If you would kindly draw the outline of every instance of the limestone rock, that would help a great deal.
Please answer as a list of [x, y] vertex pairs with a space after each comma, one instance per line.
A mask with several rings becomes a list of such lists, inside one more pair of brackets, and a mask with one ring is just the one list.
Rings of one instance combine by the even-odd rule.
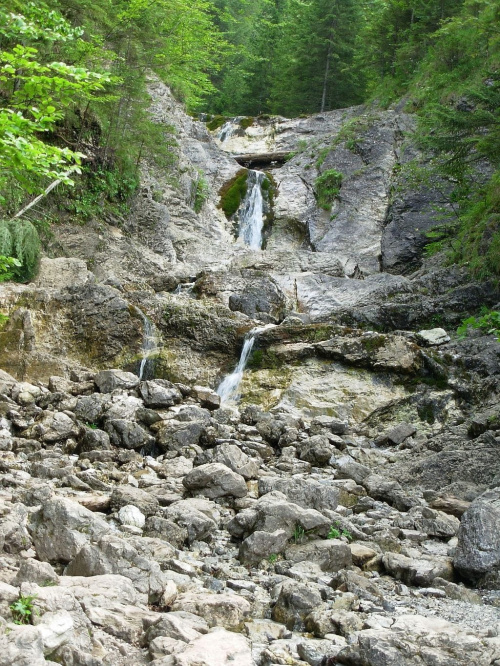
[[32, 515], [29, 528], [39, 558], [44, 561], [56, 561], [69, 562], [75, 557], [83, 546], [92, 538], [96, 538], [110, 531], [107, 522], [79, 504], [70, 500], [62, 498], [55, 498], [46, 502], [37, 512]]
[[183, 485], [189, 490], [195, 494], [201, 495], [211, 499], [225, 496], [244, 497], [247, 493], [247, 487], [243, 476], [234, 472], [225, 465], [220, 463], [212, 463], [210, 464], [202, 465], [192, 470], [183, 480]]
[[500, 569], [500, 491], [496, 489], [487, 492], [475, 499], [462, 517], [458, 534], [458, 543], [454, 560], [454, 566], [464, 577], [476, 582], [489, 574], [493, 577]]
[[236, 630], [242, 626], [243, 621], [247, 618], [250, 613], [251, 607], [248, 601], [240, 596], [227, 594], [212, 594], [205, 592], [199, 593], [185, 593], [178, 596], [172, 608], [173, 611], [186, 611], [201, 616], [212, 627], [217, 626], [221, 626], [229, 630]]
[[103, 370], [95, 375], [94, 380], [101, 393], [110, 393], [116, 389], [132, 389], [138, 386], [139, 382], [138, 376], [128, 372], [114, 369], [112, 370]]

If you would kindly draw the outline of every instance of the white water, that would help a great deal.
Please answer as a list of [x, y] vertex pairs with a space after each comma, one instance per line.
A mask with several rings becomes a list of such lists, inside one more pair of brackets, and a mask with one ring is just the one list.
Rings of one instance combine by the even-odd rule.
[[261, 249], [262, 245], [262, 232], [264, 224], [263, 205], [263, 199], [261, 186], [265, 177], [264, 173], [254, 170], [249, 170], [247, 182], [247, 192], [240, 208], [239, 217], [239, 230], [238, 239], [243, 241], [246, 245], [253, 249]]
[[181, 295], [186, 296], [193, 297], [194, 282], [190, 282], [188, 283], [179, 283], [174, 292], [172, 293], [175, 295]]
[[221, 397], [221, 403], [225, 403], [229, 401], [237, 401], [239, 397], [238, 391], [242, 378], [256, 339], [259, 333], [274, 326], [272, 323], [262, 327], [257, 327], [251, 330], [245, 337], [243, 346], [238, 363], [232, 373], [226, 376], [216, 389], [216, 393]]
[[138, 313], [140, 314], [144, 324], [143, 333], [142, 356], [138, 375], [140, 380], [142, 380], [144, 376], [150, 356], [158, 350], [159, 334], [157, 329], [152, 321], [138, 308], [136, 308]]
[[236, 130], [236, 129], [240, 128], [239, 121], [240, 118], [235, 118], [224, 123], [221, 127], [217, 135], [217, 139], [222, 143], [231, 138]]

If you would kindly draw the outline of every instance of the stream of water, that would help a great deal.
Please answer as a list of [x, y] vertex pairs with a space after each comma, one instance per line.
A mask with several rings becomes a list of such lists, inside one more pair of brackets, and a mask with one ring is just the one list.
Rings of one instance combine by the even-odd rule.
[[159, 333], [153, 322], [138, 308], [136, 309], [143, 321], [143, 332], [142, 357], [139, 368], [138, 375], [140, 380], [145, 378], [151, 368], [153, 361], [150, 357], [158, 350]]
[[221, 403], [225, 403], [229, 401], [237, 401], [239, 397], [238, 391], [243, 377], [243, 375], [258, 335], [265, 330], [274, 326], [274, 324], [270, 324], [260, 327], [256, 327], [249, 331], [245, 337], [243, 346], [238, 363], [232, 373], [226, 376], [218, 386], [216, 392], [221, 398]]
[[247, 191], [239, 213], [239, 228], [238, 239], [244, 242], [248, 246], [253, 249], [261, 249], [262, 245], [262, 232], [264, 224], [264, 220], [262, 188], [262, 183], [265, 177], [265, 173], [255, 170], [248, 170]]

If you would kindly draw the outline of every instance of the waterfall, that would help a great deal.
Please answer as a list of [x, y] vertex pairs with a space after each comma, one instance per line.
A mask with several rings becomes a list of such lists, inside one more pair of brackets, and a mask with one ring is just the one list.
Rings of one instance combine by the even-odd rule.
[[243, 241], [246, 245], [253, 249], [261, 249], [262, 245], [262, 233], [264, 222], [263, 208], [262, 183], [265, 177], [265, 173], [255, 170], [248, 170], [247, 192], [241, 206], [239, 214], [239, 228], [238, 239]]
[[148, 366], [152, 366], [152, 361], [150, 357], [153, 353], [157, 351], [159, 338], [159, 334], [157, 329], [153, 322], [138, 308], [136, 306], [136, 310], [140, 315], [143, 321], [143, 333], [142, 354], [142, 358], [140, 363], [138, 375], [140, 380], [143, 379], [148, 368]]
[[228, 139], [231, 138], [237, 128], [239, 127], [238, 118], [235, 118], [224, 123], [221, 127], [217, 135], [217, 139], [222, 143]]
[[216, 393], [221, 397], [221, 404], [232, 400], [239, 400], [238, 390], [243, 377], [243, 374], [254, 346], [255, 341], [259, 333], [269, 328], [274, 327], [274, 324], [269, 324], [265, 326], [253, 328], [245, 337], [243, 346], [238, 363], [232, 373], [226, 376], [216, 389]]
[[187, 283], [179, 283], [175, 290], [173, 292], [174, 295], [178, 295], [187, 296], [194, 298], [193, 293], [194, 286], [194, 282], [189, 282]]

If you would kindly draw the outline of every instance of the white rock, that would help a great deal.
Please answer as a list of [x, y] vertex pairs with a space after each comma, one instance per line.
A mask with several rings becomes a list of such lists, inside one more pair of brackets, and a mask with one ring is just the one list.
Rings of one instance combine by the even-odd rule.
[[435, 329], [423, 330], [419, 331], [417, 335], [419, 341], [429, 346], [440, 345], [450, 341], [450, 337], [444, 329], [440, 328], [433, 328]]
[[42, 638], [44, 654], [50, 654], [59, 647], [67, 643], [72, 642], [74, 635], [74, 624], [73, 619], [68, 611], [63, 610], [59, 610], [55, 612], [48, 612], [43, 615], [37, 627], [38, 628]]
[[144, 527], [146, 518], [142, 512], [136, 507], [132, 505], [126, 505], [119, 510], [118, 515], [120, 522], [124, 525], [136, 527], [141, 529]]
[[250, 645], [247, 639], [240, 634], [233, 633], [217, 627], [213, 630], [192, 642], [183, 653], [175, 657], [175, 666], [236, 666], [252, 666], [253, 662]]

